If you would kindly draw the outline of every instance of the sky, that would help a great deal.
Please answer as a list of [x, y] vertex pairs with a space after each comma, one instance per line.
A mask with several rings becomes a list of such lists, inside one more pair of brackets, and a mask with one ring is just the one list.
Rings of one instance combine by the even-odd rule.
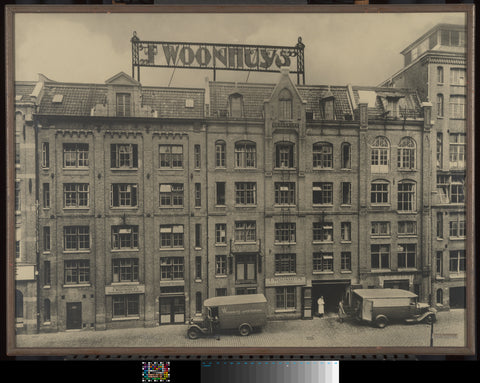
[[[403, 56], [399, 53], [412, 42], [438, 23], [465, 24], [465, 13], [443, 13], [277, 13], [242, 13], [236, 14], [168, 13], [16, 13], [14, 23], [15, 79], [27, 81], [38, 80], [38, 72], [57, 82], [102, 83], [121, 71], [131, 75], [131, 38], [135, 30], [141, 40], [192, 42], [229, 43], [294, 46], [300, 35], [305, 46], [306, 85], [377, 85], [400, 69], [403, 64]], [[141, 68], [141, 84], [147, 86], [204, 87], [206, 75], [213, 81], [213, 71], [162, 68]], [[260, 82], [275, 83], [277, 74], [217, 71], [217, 81]]]

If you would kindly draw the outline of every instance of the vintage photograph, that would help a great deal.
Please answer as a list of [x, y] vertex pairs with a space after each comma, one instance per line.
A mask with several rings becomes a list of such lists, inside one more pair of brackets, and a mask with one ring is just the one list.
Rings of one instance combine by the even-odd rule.
[[154, 7], [151, 12], [84, 12], [43, 8], [39, 13], [16, 7], [11, 17], [12, 57], [9, 131], [13, 147], [11, 216], [9, 271], [11, 312], [8, 331], [11, 353], [103, 353], [122, 348], [131, 353], [141, 349], [198, 354], [273, 353], [282, 349], [297, 353], [336, 349], [349, 354], [401, 350], [405, 353], [472, 353], [473, 297], [472, 208], [468, 209], [472, 131], [472, 35], [472, 7], [433, 7], [431, 12], [320, 12], [209, 12], [166, 12]]

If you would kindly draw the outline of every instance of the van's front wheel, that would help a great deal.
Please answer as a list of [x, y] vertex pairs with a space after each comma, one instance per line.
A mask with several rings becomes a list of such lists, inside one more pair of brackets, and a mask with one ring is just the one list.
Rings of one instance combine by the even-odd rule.
[[382, 316], [381, 317], [377, 317], [375, 321], [375, 325], [379, 328], [385, 328], [388, 322], [386, 317]]
[[198, 339], [200, 336], [200, 331], [198, 329], [194, 328], [190, 328], [187, 333], [189, 339]]
[[251, 332], [252, 330], [251, 326], [248, 324], [243, 324], [239, 327], [239, 331], [240, 335], [244, 336], [248, 336]]

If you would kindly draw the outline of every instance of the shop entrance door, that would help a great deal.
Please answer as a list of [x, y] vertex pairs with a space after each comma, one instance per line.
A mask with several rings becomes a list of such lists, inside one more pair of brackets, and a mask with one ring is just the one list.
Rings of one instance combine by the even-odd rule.
[[67, 303], [66, 310], [66, 328], [67, 330], [72, 329], [81, 329], [82, 323], [82, 303], [80, 302], [69, 302], [71, 303]]
[[160, 297], [160, 325], [166, 324], [185, 323], [185, 299], [182, 295], [182, 297]]

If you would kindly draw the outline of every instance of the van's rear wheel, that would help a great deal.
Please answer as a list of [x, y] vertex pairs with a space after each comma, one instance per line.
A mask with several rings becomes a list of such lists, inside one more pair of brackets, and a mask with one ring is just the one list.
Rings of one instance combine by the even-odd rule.
[[244, 336], [248, 336], [251, 332], [252, 330], [251, 326], [248, 324], [243, 324], [239, 327], [239, 331], [240, 335]]
[[187, 333], [189, 339], [198, 339], [200, 336], [200, 331], [198, 329], [194, 328], [190, 328]]
[[435, 322], [435, 316], [434, 314], [430, 314], [425, 317], [424, 322], [427, 324], [431, 324]]
[[385, 328], [388, 322], [386, 317], [378, 317], [375, 321], [375, 325], [379, 328]]

